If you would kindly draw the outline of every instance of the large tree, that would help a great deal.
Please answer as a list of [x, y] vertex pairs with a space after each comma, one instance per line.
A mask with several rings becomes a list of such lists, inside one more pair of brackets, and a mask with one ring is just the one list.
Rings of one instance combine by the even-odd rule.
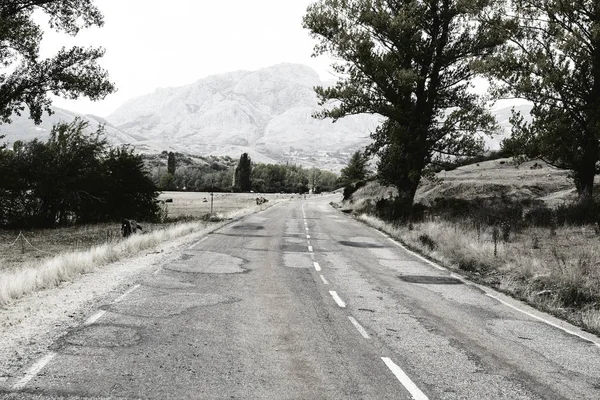
[[418, 185], [427, 166], [433, 163], [446, 161], [450, 158], [476, 155], [484, 149], [478, 132], [492, 132], [496, 126], [493, 117], [486, 111], [480, 98], [471, 89], [471, 80], [477, 76], [472, 64], [489, 55], [504, 39], [500, 26], [501, 0], [320, 0], [309, 7], [304, 18], [304, 25], [319, 42], [315, 49], [315, 55], [328, 54], [341, 61], [332, 67], [341, 77], [333, 87], [316, 87], [321, 104], [330, 106], [317, 116], [324, 118], [329, 117], [335, 120], [348, 115], [363, 113], [381, 114], [386, 120], [372, 135], [374, 142], [369, 149], [379, 158], [378, 175], [383, 183], [397, 186], [402, 204], [411, 205]]
[[93, 0], [1, 0], [0, 5], [0, 123], [9, 123], [12, 113], [19, 115], [28, 108], [29, 115], [36, 123], [40, 123], [44, 111], [51, 113], [51, 94], [74, 100], [84, 95], [92, 100], [101, 99], [116, 89], [108, 79], [107, 72], [98, 65], [98, 59], [104, 55], [104, 49], [79, 47], [63, 48], [52, 57], [45, 59], [40, 57], [40, 45], [43, 35], [43, 29], [36, 23], [39, 19], [33, 17], [36, 10], [47, 14], [50, 28], [74, 36], [83, 28], [103, 25], [103, 18], [97, 7], [93, 5]]
[[540, 158], [559, 168], [571, 170], [581, 201], [592, 196], [594, 175], [600, 172], [600, 45], [600, 0], [513, 0], [509, 19], [514, 21], [509, 40], [485, 66], [492, 77], [497, 79], [495, 89], [499, 97], [506, 96], [523, 98], [532, 102], [531, 120], [517, 113], [513, 117], [513, 136], [503, 144], [507, 149], [517, 153]]

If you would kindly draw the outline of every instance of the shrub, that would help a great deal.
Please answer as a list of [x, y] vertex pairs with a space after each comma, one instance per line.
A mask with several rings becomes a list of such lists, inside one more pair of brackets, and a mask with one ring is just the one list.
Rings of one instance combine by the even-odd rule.
[[557, 207], [555, 211], [557, 223], [561, 225], [567, 224], [576, 225], [595, 224], [600, 221], [600, 208], [596, 202], [590, 200], [588, 201], [571, 203], [569, 204], [562, 204]]
[[436, 246], [435, 242], [429, 235], [425, 234], [421, 234], [418, 238], [419, 242], [425, 247], [429, 249], [429, 251], [431, 251], [435, 250]]
[[529, 226], [544, 227], [548, 227], [552, 226], [555, 216], [553, 210], [544, 205], [533, 208], [526, 212], [524, 216], [524, 220], [525, 224]]

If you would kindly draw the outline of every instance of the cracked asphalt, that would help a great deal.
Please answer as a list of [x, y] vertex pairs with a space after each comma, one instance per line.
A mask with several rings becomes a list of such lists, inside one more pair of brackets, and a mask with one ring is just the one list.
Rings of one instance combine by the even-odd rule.
[[21, 375], [3, 385], [0, 392], [3, 398], [68, 399], [108, 398], [113, 399], [563, 399], [600, 399], [600, 339], [489, 290], [471, 285], [415, 256], [374, 230], [331, 208], [328, 197], [306, 201], [284, 203], [226, 226], [181, 251], [173, 260], [137, 277], [131, 290], [111, 303], [100, 304], [86, 322], [56, 340], [40, 360], [24, 369]]

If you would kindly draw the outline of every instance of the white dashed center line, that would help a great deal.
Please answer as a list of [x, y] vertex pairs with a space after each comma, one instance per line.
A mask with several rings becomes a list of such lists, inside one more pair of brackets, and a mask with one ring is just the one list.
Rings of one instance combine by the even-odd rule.
[[389, 358], [385, 357], [381, 358], [391, 371], [393, 372], [396, 377], [409, 392], [414, 400], [428, 400], [428, 398], [412, 381], [404, 372], [404, 371]]
[[323, 275], [320, 275], [321, 280], [322, 280], [325, 285], [329, 285], [329, 283]]
[[310, 235], [306, 235], [307, 240], [308, 239], [311, 239], [311, 236]]
[[189, 248], [189, 249], [193, 249], [194, 248], [199, 244], [208, 239], [208, 237], [205, 237], [203, 238], [194, 244], [190, 247]]
[[313, 251], [313, 246], [309, 245], [308, 247], [308, 251], [312, 253]]
[[137, 284], [135, 285], [124, 293], [113, 302], [116, 303], [120, 302], [127, 296], [140, 287], [140, 284]]
[[321, 271], [321, 268], [318, 262], [314, 262], [314, 267], [316, 271]]
[[344, 308], [346, 307], [346, 305], [338, 295], [336, 291], [329, 291], [330, 294], [338, 305], [339, 307]]
[[29, 381], [31, 381], [56, 355], [56, 353], [50, 352], [45, 356], [34, 364], [26, 373], [23, 378], [13, 385], [12, 390], [20, 390], [26, 386]]
[[102, 316], [107, 312], [102, 310], [93, 315], [84, 322], [84, 325], [90, 325], [94, 323], [102, 317]]
[[370, 337], [364, 328], [360, 325], [356, 319], [351, 316], [348, 317], [348, 318], [358, 331], [365, 339], [369, 339]]

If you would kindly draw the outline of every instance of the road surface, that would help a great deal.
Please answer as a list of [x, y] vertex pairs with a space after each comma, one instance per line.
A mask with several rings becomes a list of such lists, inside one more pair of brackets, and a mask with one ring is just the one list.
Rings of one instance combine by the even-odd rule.
[[226, 226], [185, 249], [171, 261], [139, 277], [116, 301], [101, 305], [80, 327], [57, 339], [52, 347], [0, 391], [4, 398], [229, 399], [600, 399], [600, 339], [488, 290], [472, 285], [412, 254], [382, 234], [331, 208], [328, 197], [306, 201], [286, 202]]

